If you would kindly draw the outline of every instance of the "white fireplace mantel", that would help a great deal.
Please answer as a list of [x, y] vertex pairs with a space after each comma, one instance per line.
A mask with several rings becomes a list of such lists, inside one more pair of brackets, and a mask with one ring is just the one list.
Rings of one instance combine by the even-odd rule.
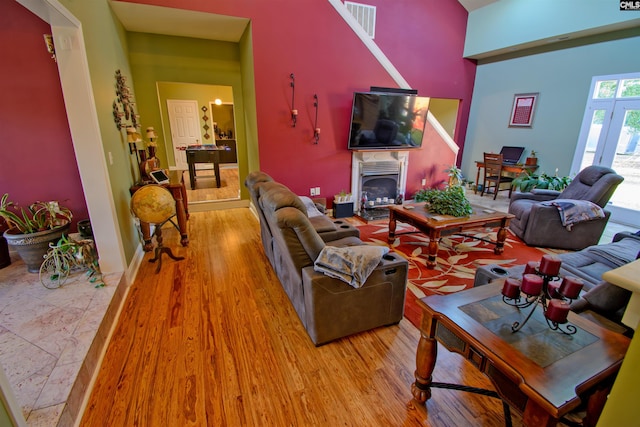
[[406, 182], [409, 157], [409, 151], [404, 151], [383, 150], [379, 151], [352, 151], [352, 168], [351, 191], [356, 202], [354, 208], [358, 211], [361, 197], [362, 169], [363, 165], [367, 163], [384, 162], [395, 162], [398, 164], [399, 176], [399, 181], [398, 185], [401, 192], [404, 193], [406, 188]]

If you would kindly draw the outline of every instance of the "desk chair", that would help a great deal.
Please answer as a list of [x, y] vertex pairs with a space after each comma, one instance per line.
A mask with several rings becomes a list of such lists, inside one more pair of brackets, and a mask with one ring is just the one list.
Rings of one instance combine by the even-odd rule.
[[[514, 177], [504, 176], [502, 171], [503, 165], [503, 154], [484, 153], [484, 177], [483, 188], [481, 194], [482, 197], [489, 188], [494, 188], [494, 200], [495, 200], [499, 191], [509, 190], [509, 198], [511, 198], [513, 185], [512, 184]], [[508, 182], [509, 187], [500, 189], [500, 185]]]
[[142, 187], [133, 194], [131, 201], [131, 209], [135, 216], [146, 223], [155, 225], [154, 236], [155, 234], [157, 244], [154, 258], [148, 261], [153, 262], [158, 261], [156, 273], [160, 271], [162, 263], [162, 254], [165, 253], [172, 259], [177, 260], [182, 260], [185, 258], [176, 256], [172, 253], [171, 249], [163, 246], [162, 226], [167, 222], [171, 222], [179, 231], [179, 226], [171, 219], [176, 216], [175, 201], [170, 191], [160, 185], [150, 184]]

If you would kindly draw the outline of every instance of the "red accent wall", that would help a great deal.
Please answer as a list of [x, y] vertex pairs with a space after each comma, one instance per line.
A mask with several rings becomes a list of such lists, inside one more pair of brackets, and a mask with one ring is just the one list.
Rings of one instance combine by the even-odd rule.
[[[252, 23], [258, 130], [261, 169], [299, 194], [308, 194], [310, 187], [321, 187], [321, 195], [330, 198], [341, 190], [351, 187], [351, 153], [346, 149], [353, 92], [375, 86], [396, 87], [395, 83], [328, 1], [283, 0], [278, 2], [225, 0], [131, 0], [131, 2], [202, 11], [224, 15], [250, 18]], [[377, 28], [375, 41], [413, 88], [418, 88], [420, 95], [462, 100], [455, 138], [459, 145], [464, 141], [475, 74], [475, 63], [462, 58], [467, 12], [456, 0], [404, 0], [400, 2], [374, 0], [365, 2], [377, 6]], [[407, 197], [420, 187], [420, 179], [436, 169], [444, 170], [457, 160], [446, 153], [440, 141], [425, 140], [424, 149], [410, 153]], [[290, 124], [291, 92], [289, 76], [292, 72], [296, 77], [295, 107], [299, 110], [298, 124], [294, 129]], [[314, 94], [319, 95], [318, 125], [321, 129], [320, 144], [313, 144], [313, 130], [315, 122]]]
[[46, 50], [43, 34], [52, 32], [48, 25], [15, 1], [1, 1], [0, 6], [0, 55], [3, 59], [0, 69], [0, 92], [2, 96], [0, 103], [0, 144], [2, 148], [0, 159], [0, 194], [9, 193], [9, 199], [25, 207], [36, 201], [59, 200], [74, 211], [74, 221], [89, 217], [75, 157], [65, 110], [57, 67]]

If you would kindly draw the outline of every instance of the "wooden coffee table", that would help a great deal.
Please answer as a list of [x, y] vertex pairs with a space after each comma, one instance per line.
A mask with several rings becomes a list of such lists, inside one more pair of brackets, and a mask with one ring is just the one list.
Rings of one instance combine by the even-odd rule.
[[395, 234], [397, 220], [413, 226], [429, 237], [427, 268], [434, 268], [436, 264], [436, 259], [440, 237], [460, 233], [464, 230], [486, 226], [500, 226], [495, 244], [494, 253], [501, 254], [504, 250], [504, 245], [510, 220], [514, 215], [477, 206], [473, 206], [473, 212], [470, 216], [460, 217], [434, 214], [425, 209], [425, 203], [418, 203], [414, 204], [394, 205], [389, 206], [389, 229], [388, 242], [392, 244], [396, 235], [407, 234], [405, 233]]
[[432, 376], [436, 363], [438, 341], [450, 351], [459, 353], [493, 381], [498, 397], [523, 414], [523, 425], [528, 426], [555, 426], [558, 420], [579, 406], [584, 399], [587, 403], [587, 415], [583, 421], [583, 426], [595, 425], [611, 385], [626, 353], [630, 340], [622, 335], [608, 330], [574, 313], [569, 314], [569, 322], [578, 328], [578, 333], [570, 336], [549, 329], [544, 321], [541, 308], [537, 308], [534, 315], [520, 331], [513, 333], [510, 328], [514, 320], [521, 320], [528, 314], [506, 304], [501, 299], [502, 280], [454, 294], [430, 296], [417, 301], [423, 311], [420, 340], [417, 348], [415, 381], [412, 385], [412, 395], [421, 406], [431, 397], [432, 386], [478, 392], [482, 390], [456, 385], [432, 382]]

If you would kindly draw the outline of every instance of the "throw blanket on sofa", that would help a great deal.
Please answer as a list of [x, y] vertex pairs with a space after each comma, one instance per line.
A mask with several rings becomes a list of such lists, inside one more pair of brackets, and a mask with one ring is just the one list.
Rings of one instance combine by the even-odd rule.
[[384, 255], [390, 251], [388, 247], [369, 245], [364, 245], [360, 246], [352, 246], [343, 248], [330, 246], [325, 246], [320, 253], [314, 264], [314, 270], [323, 273], [328, 276], [342, 280], [355, 288], [359, 288], [364, 284], [371, 273], [379, 263]]
[[603, 209], [598, 205], [592, 202], [585, 200], [560, 199], [550, 201], [542, 202], [543, 205], [548, 206], [554, 206], [558, 209], [563, 226], [565, 226], [568, 231], [571, 231], [573, 226], [577, 223], [605, 217]]

